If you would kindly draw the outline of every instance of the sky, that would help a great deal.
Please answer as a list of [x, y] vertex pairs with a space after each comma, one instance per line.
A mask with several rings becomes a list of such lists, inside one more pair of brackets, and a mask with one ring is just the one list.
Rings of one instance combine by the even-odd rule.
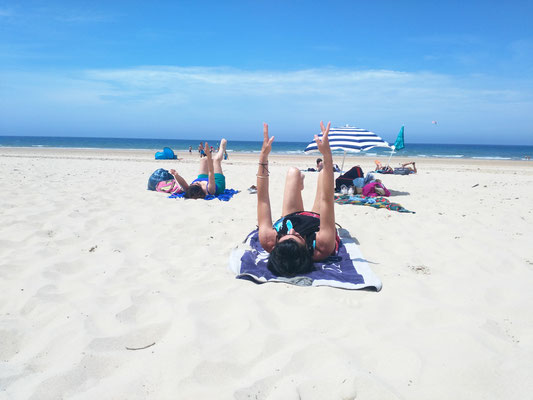
[[0, 1], [0, 135], [128, 137], [193, 139], [197, 137], [262, 140], [262, 122], [269, 123], [271, 134], [281, 141], [308, 141], [319, 129], [320, 120], [331, 121], [333, 126], [349, 125], [368, 129], [393, 142], [401, 126], [405, 126], [406, 143], [533, 144], [533, 1], [336, 1], [249, 0], [245, 1], [74, 1]]

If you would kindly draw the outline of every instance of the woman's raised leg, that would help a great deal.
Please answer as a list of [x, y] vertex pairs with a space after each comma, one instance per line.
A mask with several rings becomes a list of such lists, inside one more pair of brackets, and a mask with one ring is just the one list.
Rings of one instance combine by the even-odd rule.
[[214, 170], [214, 174], [215, 173], [223, 174], [222, 170], [222, 166], [221, 166], [225, 150], [226, 150], [227, 140], [223, 138], [220, 143], [219, 149], [217, 153], [213, 159]]
[[199, 170], [198, 174], [208, 174], [208, 162], [207, 157], [203, 157], [200, 159]]
[[299, 211], [304, 211], [302, 195], [302, 191], [304, 187], [303, 182], [304, 176], [298, 168], [291, 167], [287, 173], [284, 192], [282, 212], [283, 216]]
[[322, 201], [322, 189], [323, 183], [324, 172], [323, 170], [319, 172], [319, 173], [317, 181], [317, 186], [315, 198], [312, 209], [312, 212], [319, 214], [320, 214], [321, 207]]

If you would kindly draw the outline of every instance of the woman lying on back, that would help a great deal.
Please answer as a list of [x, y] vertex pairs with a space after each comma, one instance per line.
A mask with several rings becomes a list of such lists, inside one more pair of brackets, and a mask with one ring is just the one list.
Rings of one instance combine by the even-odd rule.
[[218, 195], [224, 192], [226, 185], [226, 181], [222, 171], [222, 165], [223, 155], [226, 150], [227, 140], [222, 138], [218, 152], [213, 159], [207, 143], [205, 141], [206, 156], [200, 158], [199, 173], [196, 179], [189, 184], [178, 172], [173, 169], [169, 171], [174, 177], [181, 187], [185, 192], [185, 198], [197, 199], [204, 198], [208, 195]]
[[274, 137], [268, 137], [268, 125], [264, 124], [264, 139], [259, 161], [257, 181], [259, 239], [262, 246], [269, 254], [268, 267], [271, 272], [279, 276], [291, 277], [313, 271], [313, 262], [324, 260], [338, 249], [339, 240], [336, 232], [334, 210], [334, 180], [332, 156], [328, 138], [330, 123], [325, 127], [321, 121], [322, 136], [314, 135], [319, 150], [323, 156], [323, 169], [319, 173], [315, 200], [311, 211], [304, 211], [302, 196], [303, 184], [303, 176], [299, 169], [292, 167], [288, 171], [285, 184], [282, 213], [282, 217], [273, 224], [272, 220], [269, 193], [269, 181], [268, 158]]

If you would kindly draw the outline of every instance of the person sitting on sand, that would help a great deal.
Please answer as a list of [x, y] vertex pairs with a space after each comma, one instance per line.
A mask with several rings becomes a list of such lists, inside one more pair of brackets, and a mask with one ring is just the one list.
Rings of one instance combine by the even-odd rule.
[[[227, 142], [226, 139], [222, 139], [218, 153], [213, 158], [210, 151], [206, 151], [206, 157], [200, 158], [199, 175], [195, 180], [188, 185], [185, 179], [177, 173], [173, 168], [169, 171], [174, 177], [181, 187], [185, 192], [184, 197], [194, 199], [204, 198], [208, 195], [218, 195], [225, 192], [226, 184], [225, 176], [223, 174], [221, 165]], [[208, 143], [206, 141], [204, 148], [209, 149]]]
[[314, 271], [313, 262], [324, 260], [338, 249], [338, 238], [335, 226], [334, 203], [334, 180], [332, 156], [328, 138], [330, 123], [325, 127], [321, 121], [322, 138], [315, 135], [315, 141], [323, 157], [323, 168], [318, 177], [317, 190], [312, 211], [304, 211], [302, 195], [304, 175], [297, 168], [291, 167], [288, 171], [286, 178], [283, 201], [282, 217], [273, 224], [272, 219], [269, 192], [269, 181], [268, 158], [274, 137], [268, 137], [268, 124], [264, 124], [263, 145], [261, 150], [257, 175], [257, 192], [258, 200], [257, 207], [259, 234], [259, 239], [262, 247], [270, 254], [267, 266], [270, 271], [278, 276], [290, 277]]
[[321, 158], [317, 158], [316, 161], [316, 168], [310, 167], [305, 171], [314, 172], [320, 172], [323, 168], [323, 162]]

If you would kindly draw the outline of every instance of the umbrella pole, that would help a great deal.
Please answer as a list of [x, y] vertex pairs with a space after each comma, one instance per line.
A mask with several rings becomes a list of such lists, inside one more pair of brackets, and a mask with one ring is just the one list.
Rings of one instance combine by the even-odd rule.
[[344, 165], [346, 154], [346, 150], [344, 150], [344, 154], [341, 168], [341, 174], [344, 173]]
[[394, 153], [394, 148], [391, 152], [390, 157], [389, 155], [389, 159], [387, 165], [391, 166], [390, 165], [390, 162], [391, 158]]

